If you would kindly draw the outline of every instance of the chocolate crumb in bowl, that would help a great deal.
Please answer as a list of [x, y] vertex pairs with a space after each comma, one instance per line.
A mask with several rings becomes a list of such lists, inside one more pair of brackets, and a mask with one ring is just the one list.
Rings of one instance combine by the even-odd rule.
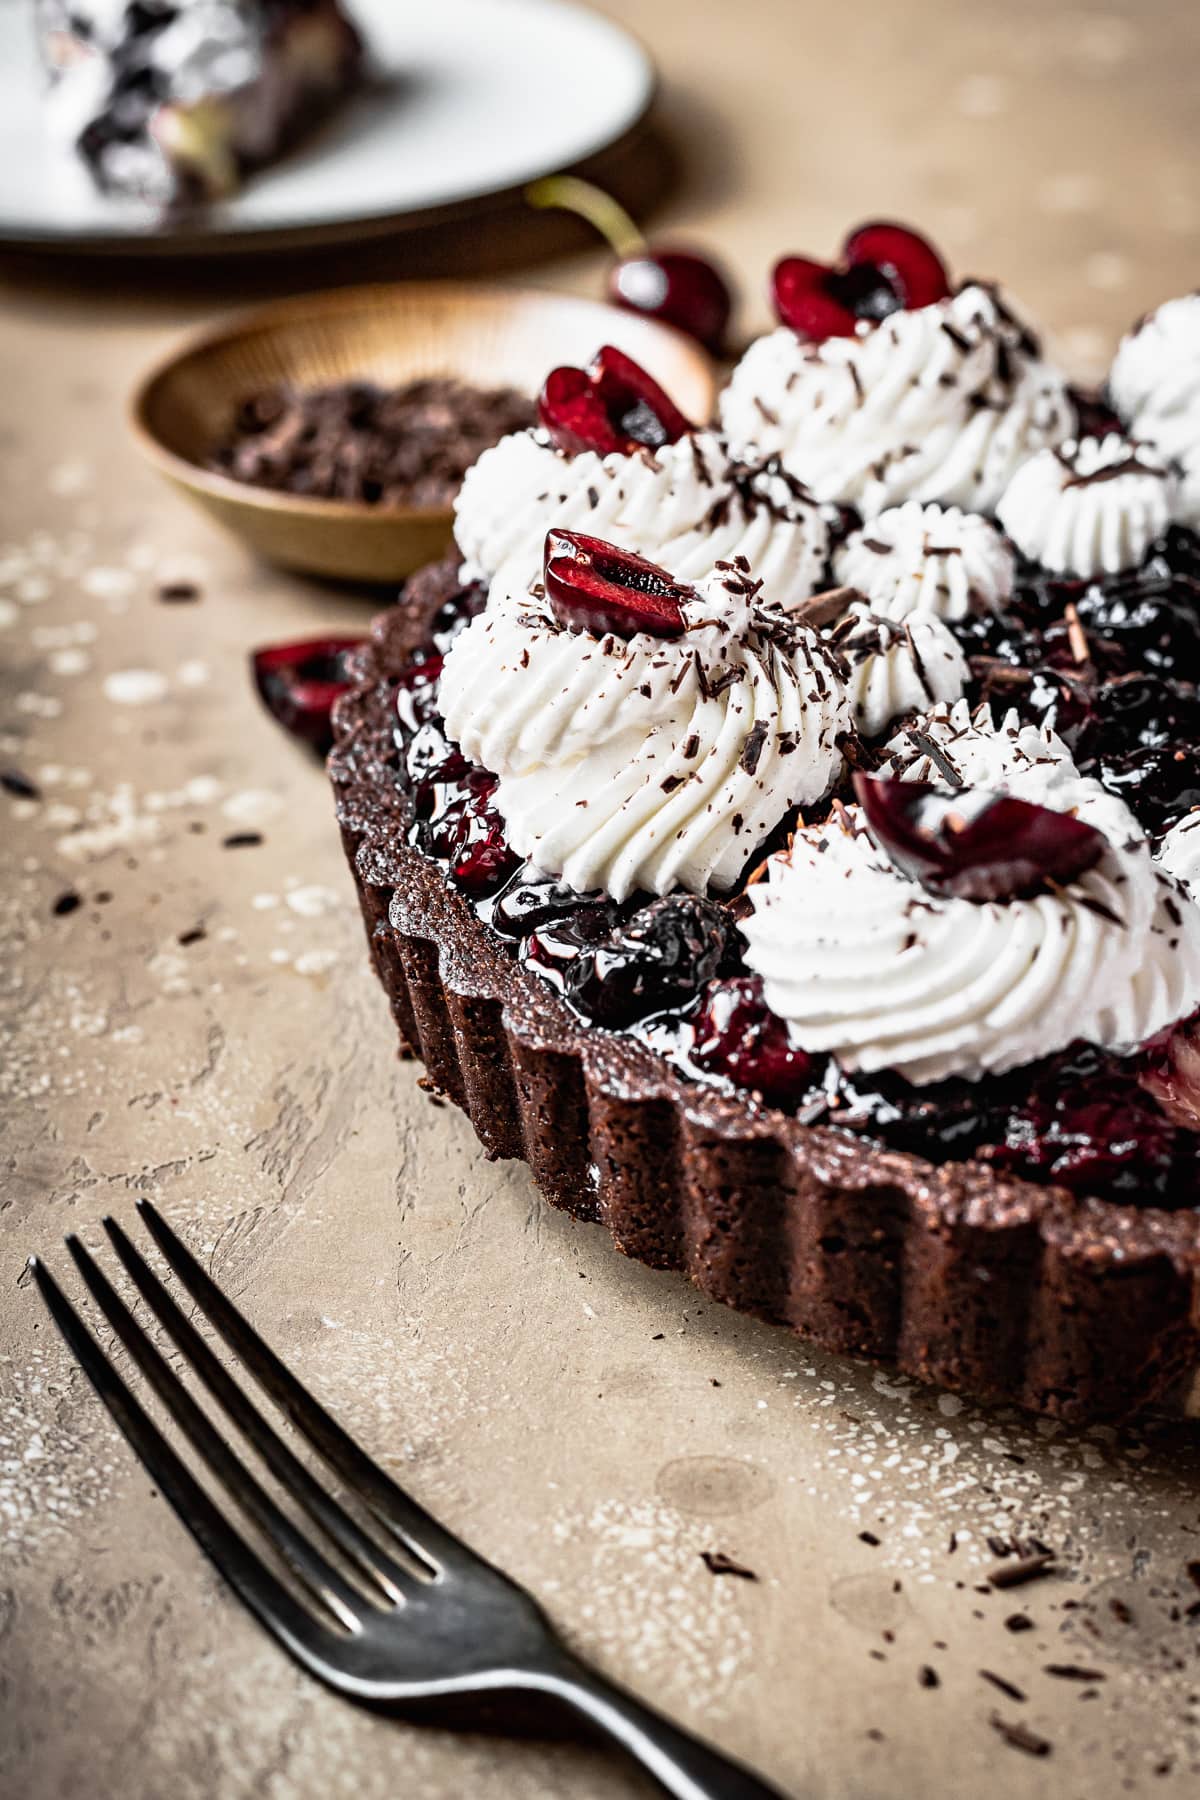
[[456, 493], [466, 471], [483, 451], [507, 434], [534, 424], [533, 402], [513, 388], [483, 390], [444, 376], [387, 388], [366, 382], [349, 382], [307, 390], [278, 385], [246, 396], [237, 408], [225, 440], [214, 447], [208, 466], [243, 483], [315, 498], [344, 500], [380, 506], [444, 506]]

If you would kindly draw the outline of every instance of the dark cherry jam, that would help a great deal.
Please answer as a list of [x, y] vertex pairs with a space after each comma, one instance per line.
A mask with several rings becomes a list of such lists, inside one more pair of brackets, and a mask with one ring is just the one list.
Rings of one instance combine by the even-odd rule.
[[[1200, 1202], [1200, 1135], [1175, 1122], [1138, 1078], [1153, 1057], [1123, 1058], [1078, 1043], [1034, 1065], [976, 1082], [955, 1079], [918, 1088], [891, 1072], [851, 1077], [830, 1056], [809, 1054], [765, 1003], [760, 981], [743, 966], [733, 906], [681, 893], [660, 900], [640, 893], [619, 904], [602, 894], [579, 894], [521, 861], [510, 849], [493, 802], [497, 778], [471, 765], [445, 736], [437, 707], [437, 685], [447, 647], [483, 605], [484, 590], [476, 583], [459, 591], [438, 611], [428, 640], [395, 686], [400, 777], [412, 801], [409, 842], [440, 863], [500, 942], [597, 1028], [624, 1032], [662, 1054], [691, 1079], [758, 1096], [809, 1123], [847, 1129], [887, 1146], [942, 1162], [974, 1159], [1031, 1179], [1126, 1203], [1177, 1208]], [[1065, 736], [1080, 767], [1120, 794], [1152, 835], [1200, 805], [1200, 696], [1193, 676], [1200, 667], [1200, 539], [1173, 529], [1135, 575], [1089, 584], [1056, 580], [1026, 566], [1008, 610], [954, 627], [973, 665], [973, 694]]]

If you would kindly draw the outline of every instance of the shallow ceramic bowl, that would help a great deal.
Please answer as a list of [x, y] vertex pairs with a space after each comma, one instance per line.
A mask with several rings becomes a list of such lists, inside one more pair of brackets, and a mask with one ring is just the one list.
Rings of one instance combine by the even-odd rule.
[[710, 417], [715, 395], [714, 368], [702, 348], [679, 332], [600, 303], [544, 291], [453, 283], [409, 283], [363, 287], [297, 297], [255, 310], [192, 339], [144, 378], [131, 400], [132, 423], [141, 451], [171, 482], [266, 559], [304, 572], [359, 581], [394, 581], [444, 553], [450, 543], [452, 513], [449, 507], [400, 507], [303, 497], [238, 482], [204, 466], [241, 399], [278, 382], [310, 387], [359, 378], [391, 386], [427, 376], [451, 376], [482, 387], [512, 386], [535, 396], [550, 368], [563, 363], [582, 365], [606, 342], [628, 352], [659, 380], [688, 416], [699, 422]]

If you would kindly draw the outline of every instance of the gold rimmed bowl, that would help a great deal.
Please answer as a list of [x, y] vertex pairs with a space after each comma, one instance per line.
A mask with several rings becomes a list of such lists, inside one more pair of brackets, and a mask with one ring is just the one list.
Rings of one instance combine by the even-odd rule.
[[356, 379], [391, 387], [427, 377], [449, 376], [482, 388], [512, 386], [534, 397], [551, 367], [561, 364], [585, 365], [604, 342], [633, 356], [660, 382], [688, 417], [700, 422], [711, 417], [716, 385], [714, 366], [698, 344], [670, 328], [594, 301], [546, 291], [446, 282], [370, 286], [296, 297], [264, 306], [192, 338], [143, 378], [131, 401], [132, 426], [143, 454], [173, 485], [267, 560], [299, 571], [351, 581], [388, 582], [402, 578], [450, 547], [451, 506], [398, 506], [300, 496], [238, 481], [207, 466], [243, 399], [275, 384], [309, 389]]

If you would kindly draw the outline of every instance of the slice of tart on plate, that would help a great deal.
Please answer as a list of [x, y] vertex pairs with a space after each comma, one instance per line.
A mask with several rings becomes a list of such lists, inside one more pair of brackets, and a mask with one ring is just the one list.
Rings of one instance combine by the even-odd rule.
[[775, 281], [781, 322], [735, 369], [717, 427], [692, 425], [642, 372], [607, 357], [547, 377], [537, 425], [484, 453], [459, 493], [456, 554], [414, 578], [357, 659], [355, 687], [338, 704], [331, 774], [375, 964], [404, 1044], [469, 1116], [491, 1155], [524, 1157], [552, 1202], [607, 1225], [621, 1249], [656, 1266], [684, 1269], [706, 1293], [842, 1352], [881, 1359], [925, 1380], [1076, 1420], [1119, 1418], [1167, 1400], [1200, 1364], [1200, 828], [1200, 549], [1189, 477], [1200, 456], [1200, 327], [1143, 325], [1119, 350], [1107, 401], [1077, 396], [1002, 294], [981, 282], [952, 288], [939, 257], [914, 234], [881, 225], [852, 234], [837, 265], [787, 258]]
[[249, 172], [277, 159], [357, 87], [363, 72], [363, 45], [358, 32], [338, 0], [71, 0], [35, 0], [39, 45], [49, 80], [46, 104], [49, 127], [79, 157], [101, 191], [133, 196], [166, 210], [230, 195]]

